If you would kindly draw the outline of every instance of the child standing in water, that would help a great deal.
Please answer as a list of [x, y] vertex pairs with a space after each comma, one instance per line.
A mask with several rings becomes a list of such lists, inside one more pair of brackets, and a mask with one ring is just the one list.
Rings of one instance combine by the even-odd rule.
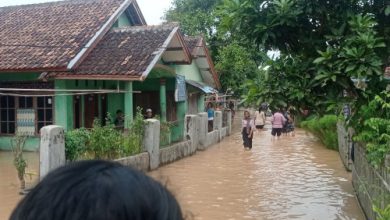
[[245, 150], [250, 150], [252, 149], [252, 145], [253, 133], [255, 129], [254, 121], [251, 119], [249, 111], [245, 110], [247, 111], [244, 111], [244, 118], [242, 121], [242, 133], [243, 143]]

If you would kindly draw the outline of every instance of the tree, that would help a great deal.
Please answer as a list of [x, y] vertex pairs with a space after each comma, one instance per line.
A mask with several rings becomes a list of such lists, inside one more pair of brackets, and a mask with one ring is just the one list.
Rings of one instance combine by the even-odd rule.
[[224, 92], [229, 88], [233, 90], [235, 94], [235, 96], [239, 96], [248, 90], [240, 86], [248, 79], [252, 79], [256, 76], [257, 66], [256, 62], [252, 58], [251, 53], [244, 47], [240, 45], [236, 42], [233, 43], [220, 48], [219, 54], [216, 60], [216, 69], [220, 75], [220, 79]]
[[172, 22], [179, 22], [182, 30], [184, 34], [189, 35], [204, 35], [208, 41], [215, 36], [216, 26], [216, 21], [214, 13], [216, 6], [221, 0], [173, 0], [173, 5], [165, 14], [165, 20]]
[[[247, 0], [225, 0], [218, 12], [221, 16], [219, 31], [231, 36], [238, 36], [254, 43], [260, 48], [281, 50], [282, 56], [290, 57], [296, 61], [289, 71], [285, 71], [284, 78], [270, 82], [280, 86], [280, 81], [286, 81], [282, 85], [290, 85], [299, 84], [302, 79], [288, 76], [298, 76], [297, 72], [309, 78], [310, 94], [305, 94], [304, 102], [312, 97], [316, 97], [316, 103], [307, 103], [323, 114], [328, 110], [333, 111], [329, 106], [333, 106], [342, 100], [344, 89], [352, 93], [354, 98], [365, 100], [368, 93], [377, 93], [383, 83], [378, 75], [382, 72], [389, 56], [389, 47], [384, 47], [383, 40], [389, 31], [390, 20], [386, 13], [388, 7], [384, 0], [363, 1], [357, 0], [332, 1], [312, 0], [275, 0], [271, 1]], [[356, 89], [352, 79], [357, 79], [361, 86], [363, 79], [370, 80], [369, 88]], [[278, 62], [273, 62], [270, 69], [274, 75], [278, 70]], [[292, 92], [301, 93], [297, 90]]]

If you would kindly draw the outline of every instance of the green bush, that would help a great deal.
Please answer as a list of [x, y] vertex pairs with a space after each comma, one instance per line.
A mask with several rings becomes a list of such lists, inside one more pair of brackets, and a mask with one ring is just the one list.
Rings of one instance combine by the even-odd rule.
[[316, 135], [327, 148], [336, 150], [338, 149], [337, 130], [337, 125], [338, 117], [335, 115], [324, 115], [324, 116], [320, 118], [317, 116], [312, 117], [305, 121], [301, 122], [301, 127], [306, 129]]
[[79, 128], [81, 129], [77, 129], [69, 131], [65, 133], [65, 152], [66, 160], [73, 161], [77, 160], [77, 159], [87, 151], [87, 144], [89, 141], [90, 137], [90, 133], [87, 129], [83, 128]]
[[377, 168], [383, 164], [386, 155], [390, 153], [390, 92], [385, 91], [380, 94], [376, 95], [374, 99], [370, 101], [367, 105], [363, 105], [359, 110], [354, 117], [357, 123], [351, 125], [356, 128], [356, 135], [353, 140], [365, 143], [367, 155], [367, 158], [371, 165]]
[[117, 130], [113, 124], [109, 123], [105, 126], [101, 126], [100, 120], [94, 120], [93, 127], [90, 132], [90, 138], [88, 148], [89, 151], [93, 153], [93, 157], [97, 159], [111, 159], [118, 158], [122, 154], [123, 142], [123, 136], [120, 130]]
[[115, 159], [140, 153], [142, 150], [142, 145], [144, 134], [144, 122], [141, 109], [137, 109], [136, 117], [134, 119], [131, 123], [129, 121], [129, 128], [127, 132], [123, 132], [117, 128], [109, 121], [106, 122], [106, 125], [102, 126], [100, 120], [95, 120], [93, 124], [93, 128], [90, 130], [83, 128], [72, 130], [65, 133], [65, 151], [67, 160], [72, 161], [80, 159]]
[[142, 110], [141, 108], [137, 108], [136, 116], [130, 124], [128, 134], [124, 136], [124, 140], [123, 147], [124, 145], [123, 151], [123, 155], [132, 155], [140, 153], [142, 150], [143, 141], [144, 133], [144, 129], [145, 123], [144, 118], [142, 114]]

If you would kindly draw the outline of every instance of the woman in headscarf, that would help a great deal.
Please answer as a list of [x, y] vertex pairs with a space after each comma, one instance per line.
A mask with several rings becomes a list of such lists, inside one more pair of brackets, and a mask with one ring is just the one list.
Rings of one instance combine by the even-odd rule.
[[252, 149], [252, 145], [253, 133], [255, 129], [254, 121], [251, 119], [249, 111], [245, 110], [247, 111], [244, 111], [244, 117], [242, 121], [242, 132], [243, 144], [245, 149], [248, 150]]

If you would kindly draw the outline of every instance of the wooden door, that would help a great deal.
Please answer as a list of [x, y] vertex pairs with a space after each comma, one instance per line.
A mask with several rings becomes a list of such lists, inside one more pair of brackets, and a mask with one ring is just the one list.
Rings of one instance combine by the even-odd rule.
[[84, 122], [85, 120], [84, 126], [87, 128], [92, 128], [93, 126], [93, 121], [97, 118], [99, 117], [98, 102], [98, 97], [95, 93], [95, 95], [86, 95], [84, 98]]

